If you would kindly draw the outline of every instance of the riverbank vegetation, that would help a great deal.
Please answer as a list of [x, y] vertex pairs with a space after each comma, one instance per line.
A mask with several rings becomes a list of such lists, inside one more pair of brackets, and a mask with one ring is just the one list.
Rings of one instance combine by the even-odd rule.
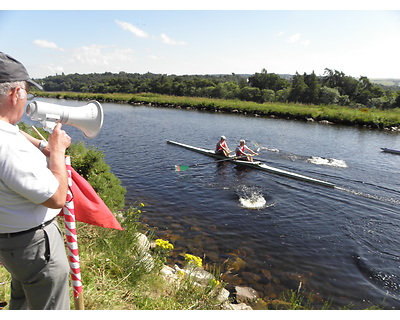
[[171, 75], [147, 73], [143, 74], [121, 72], [117, 73], [56, 75], [37, 80], [43, 87], [46, 92], [39, 92], [38, 95], [71, 98], [133, 103], [141, 103], [173, 107], [173, 106], [213, 111], [234, 112], [292, 119], [329, 122], [347, 125], [367, 126], [373, 128], [397, 128], [400, 124], [400, 87], [397, 82], [386, 85], [375, 83], [364, 76], [356, 78], [347, 75], [343, 72], [326, 68], [322, 76], [317, 76], [314, 72], [310, 74], [280, 75], [273, 73], [268, 73], [266, 69], [251, 75]]
[[208, 98], [175, 96], [147, 93], [128, 94], [124, 93], [87, 93], [65, 92], [37, 92], [37, 96], [62, 99], [95, 100], [102, 102], [112, 102], [119, 103], [140, 104], [156, 106], [191, 109], [214, 112], [222, 112], [271, 117], [287, 119], [294, 119], [304, 121], [322, 121], [325, 123], [332, 123], [390, 130], [399, 130], [400, 122], [400, 108], [384, 110], [376, 108], [356, 107], [350, 107], [334, 105], [319, 105], [292, 103], [260, 103], [248, 101]]
[[400, 107], [400, 87], [395, 83], [391, 85], [381, 85], [373, 82], [366, 77], [355, 78], [347, 75], [343, 72], [326, 68], [322, 76], [317, 76], [314, 72], [310, 74], [280, 75], [273, 73], [268, 73], [266, 69], [252, 75], [184, 75], [180, 76], [148, 73], [142, 74], [122, 72], [118, 73], [88, 74], [77, 74], [49, 76], [38, 80], [43, 86], [45, 91], [53, 92], [58, 91], [89, 93], [126, 93], [130, 94], [145, 93], [150, 93], [183, 97], [196, 97], [248, 101], [260, 103], [295, 103], [319, 105], [330, 105], [345, 106], [353, 108], [376, 108], [384, 110], [398, 108]]

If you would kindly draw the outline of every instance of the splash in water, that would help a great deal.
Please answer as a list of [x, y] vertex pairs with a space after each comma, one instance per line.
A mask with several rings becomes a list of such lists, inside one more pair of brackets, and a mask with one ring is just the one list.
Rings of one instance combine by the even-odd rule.
[[345, 161], [332, 158], [314, 157], [314, 156], [308, 159], [307, 158], [307, 162], [312, 163], [318, 165], [322, 165], [335, 167], [342, 168], [347, 168], [347, 165]]
[[249, 209], [261, 209], [272, 206], [275, 204], [273, 203], [269, 203], [269, 205], [259, 189], [256, 187], [254, 187], [240, 186], [237, 191], [239, 196], [239, 201], [242, 207]]
[[250, 209], [260, 209], [265, 208], [267, 203], [264, 197], [260, 196], [254, 196], [256, 197], [246, 198], [240, 198], [239, 201], [241, 205], [245, 208]]

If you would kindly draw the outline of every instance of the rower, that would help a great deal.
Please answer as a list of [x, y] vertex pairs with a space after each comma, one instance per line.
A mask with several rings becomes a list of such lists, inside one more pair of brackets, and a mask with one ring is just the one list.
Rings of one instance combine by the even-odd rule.
[[222, 156], [229, 157], [229, 153], [234, 152], [229, 149], [229, 148], [226, 141], [226, 137], [225, 136], [221, 136], [219, 141], [216, 146], [215, 153], [220, 155]]
[[[245, 140], [243, 139], [239, 141], [239, 146], [236, 147], [236, 157], [238, 157], [242, 160], [246, 161], [253, 162], [253, 155], [257, 155], [259, 154], [255, 152], [249, 148], [245, 145]], [[250, 154], [248, 153], [246, 153], [246, 151], [250, 152]]]

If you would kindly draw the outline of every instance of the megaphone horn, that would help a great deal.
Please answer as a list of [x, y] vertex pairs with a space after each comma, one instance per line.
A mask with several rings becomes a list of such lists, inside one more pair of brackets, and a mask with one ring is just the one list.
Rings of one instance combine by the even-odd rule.
[[99, 132], [103, 124], [103, 120], [104, 116], [102, 107], [100, 103], [96, 101], [90, 101], [87, 105], [80, 107], [71, 107], [38, 101], [34, 101], [27, 105], [26, 112], [27, 116], [32, 120], [41, 122], [45, 130], [51, 132], [58, 122], [76, 127], [77, 128], [82, 131], [87, 138], [94, 138]]

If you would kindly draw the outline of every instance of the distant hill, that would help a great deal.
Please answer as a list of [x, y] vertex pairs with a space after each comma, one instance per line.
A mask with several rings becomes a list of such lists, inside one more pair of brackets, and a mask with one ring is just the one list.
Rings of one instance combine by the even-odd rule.
[[391, 86], [400, 87], [400, 79], [387, 78], [387, 79], [372, 78], [369, 80], [373, 83], [384, 86]]

